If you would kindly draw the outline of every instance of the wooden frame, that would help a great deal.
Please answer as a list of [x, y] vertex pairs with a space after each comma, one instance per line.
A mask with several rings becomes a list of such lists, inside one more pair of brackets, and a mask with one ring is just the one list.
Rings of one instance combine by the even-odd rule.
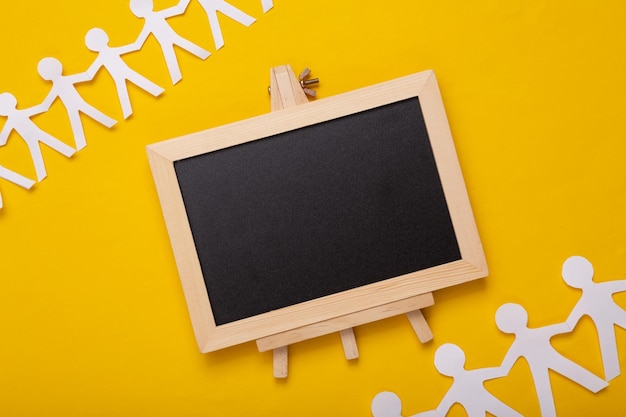
[[[384, 310], [383, 306], [395, 303], [443, 288], [486, 276], [487, 267], [435, 76], [432, 71], [425, 71], [398, 79], [227, 125], [147, 146], [147, 151], [198, 344], [201, 352], [208, 352], [254, 340], [261, 339], [368, 310]], [[174, 166], [175, 161], [211, 152], [356, 113], [418, 96], [461, 255], [460, 260], [419, 271], [222, 325], [215, 325], [208, 296]]]

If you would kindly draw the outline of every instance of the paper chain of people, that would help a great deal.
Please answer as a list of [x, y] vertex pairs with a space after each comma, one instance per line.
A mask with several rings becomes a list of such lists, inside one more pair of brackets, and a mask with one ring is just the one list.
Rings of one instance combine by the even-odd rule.
[[[444, 417], [455, 403], [461, 404], [469, 417], [484, 417], [487, 412], [496, 416], [521, 416], [521, 414], [492, 395], [482, 386], [485, 381], [506, 376], [518, 358], [524, 357], [529, 365], [543, 417], [555, 417], [556, 411], [549, 376], [549, 370], [556, 372], [594, 393], [606, 387], [608, 382], [621, 374], [614, 325], [626, 329], [626, 312], [613, 301], [613, 294], [626, 291], [626, 280], [597, 283], [593, 282], [594, 268], [588, 260], [579, 256], [572, 256], [563, 263], [562, 277], [569, 286], [582, 290], [582, 295], [565, 322], [538, 328], [527, 328], [528, 313], [521, 305], [509, 303], [503, 305], [497, 310], [495, 318], [496, 325], [503, 332], [516, 336], [500, 367], [469, 370], [464, 369], [465, 355], [461, 348], [451, 343], [444, 344], [437, 349], [434, 360], [435, 367], [441, 374], [453, 378], [453, 384], [436, 409], [413, 415], [427, 417]], [[571, 332], [583, 315], [589, 316], [597, 329], [605, 381], [557, 352], [550, 344], [550, 338], [558, 334]], [[372, 402], [373, 417], [401, 417], [401, 401], [393, 392], [380, 392]]]
[[[103, 29], [95, 28], [88, 31], [85, 38], [85, 44], [88, 49], [98, 54], [95, 60], [85, 72], [71, 75], [63, 75], [63, 67], [61, 62], [55, 58], [49, 57], [43, 58], [38, 65], [38, 72], [43, 79], [52, 82], [51, 90], [41, 104], [21, 110], [17, 110], [17, 99], [11, 94], [7, 92], [0, 94], [0, 115], [7, 119], [0, 133], [0, 146], [5, 146], [11, 133], [14, 129], [26, 143], [33, 161], [38, 182], [44, 179], [47, 175], [40, 145], [44, 144], [65, 156], [69, 157], [86, 146], [86, 140], [80, 116], [81, 112], [110, 129], [116, 121], [86, 102], [79, 94], [75, 85], [92, 79], [102, 67], [109, 72], [114, 81], [122, 109], [124, 120], [132, 114], [132, 109], [126, 83], [131, 82], [156, 97], [162, 93], [164, 89], [132, 69], [122, 60], [122, 55], [139, 50], [151, 33], [160, 45], [173, 85], [183, 79], [173, 47], [178, 46], [203, 60], [210, 56], [210, 52], [177, 34], [167, 22], [168, 18], [185, 13], [191, 0], [182, 0], [175, 6], [159, 11], [153, 11], [153, 0], [130, 0], [130, 9], [136, 17], [144, 20], [144, 25], [135, 42], [124, 46], [110, 47], [107, 33]], [[68, 115], [75, 142], [75, 149], [39, 128], [31, 119], [35, 115], [46, 112], [57, 98], [63, 103]], [[217, 14], [219, 12], [243, 25], [248, 26], [255, 22], [254, 18], [223, 0], [197, 0], [207, 14], [216, 50], [220, 49], [224, 42]], [[29, 190], [36, 182], [6, 167], [0, 165], [0, 177]], [[273, 7], [273, 0], [261, 0], [264, 14]], [[0, 193], [0, 208], [2, 208], [2, 198]]]

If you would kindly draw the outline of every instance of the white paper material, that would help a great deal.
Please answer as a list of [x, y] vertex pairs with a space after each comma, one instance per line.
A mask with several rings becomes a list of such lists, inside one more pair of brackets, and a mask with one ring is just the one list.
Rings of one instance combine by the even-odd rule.
[[372, 413], [374, 417], [402, 417], [401, 412], [402, 406], [400, 398], [394, 393], [385, 391], [380, 393], [376, 395], [372, 401], [371, 408]]
[[263, 12], [266, 13], [271, 9], [273, 8], [273, 0], [262, 0], [262, 2]]
[[143, 18], [145, 22], [136, 42], [139, 46], [143, 44], [151, 33], [160, 44], [173, 85], [177, 83], [182, 79], [182, 76], [174, 48], [175, 45], [204, 60], [210, 56], [210, 52], [193, 43], [177, 34], [165, 20], [171, 17], [183, 14], [191, 0], [182, 0], [175, 6], [156, 12], [153, 9], [153, 0], [130, 0], [130, 6], [131, 10], [136, 17]]
[[530, 368], [543, 417], [555, 417], [556, 413], [549, 375], [549, 370], [556, 372], [595, 393], [606, 387], [608, 383], [584, 368], [563, 356], [554, 349], [550, 343], [550, 339], [555, 335], [571, 332], [571, 328], [566, 322], [533, 329], [527, 327], [528, 317], [526, 310], [519, 304], [508, 303], [501, 306], [496, 313], [496, 323], [499, 329], [505, 333], [514, 334], [515, 339], [503, 361], [502, 367], [507, 374], [519, 357], [524, 357]]
[[26, 143], [28, 147], [36, 170], [37, 180], [42, 181], [47, 175], [42, 153], [40, 147], [40, 142], [46, 145], [67, 157], [72, 156], [76, 150], [52, 136], [41, 129], [29, 119], [33, 116], [49, 110], [44, 103], [22, 110], [17, 109], [17, 100], [11, 93], [2, 93], [0, 96], [0, 115], [8, 118], [0, 134], [0, 146], [4, 146], [7, 142], [10, 134], [14, 129], [19, 134]]
[[485, 368], [470, 370], [465, 370], [465, 353], [456, 345], [448, 343], [439, 347], [435, 355], [435, 368], [443, 375], [453, 378], [454, 382], [436, 409], [438, 415], [445, 416], [455, 403], [462, 405], [469, 417], [484, 417], [487, 412], [496, 416], [509, 416], [520, 417], [522, 415], [495, 397], [484, 388], [484, 381], [504, 377], [508, 372], [499, 367]]
[[[21, 175], [0, 165], [0, 178], [2, 178], [13, 183], [26, 189], [30, 189], [35, 183], [35, 181]], [[0, 210], [3, 206], [3, 202], [1, 192], [0, 195]]]
[[[432, 411], [428, 411], [420, 413], [410, 416], [411, 417], [445, 417], [445, 415], [441, 415], [436, 411], [438, 410], [430, 410]], [[483, 415], [480, 416], [483, 417]]]
[[88, 76], [93, 77], [101, 67], [105, 68], [114, 80], [117, 90], [120, 103], [122, 107], [124, 119], [127, 119], [132, 113], [132, 109], [126, 84], [126, 80], [131, 82], [154, 96], [159, 96], [164, 90], [164, 89], [133, 70], [125, 63], [121, 57], [124, 54], [138, 50], [140, 46], [136, 42], [125, 46], [113, 47], [108, 46], [109, 38], [105, 31], [99, 28], [93, 28], [88, 31], [85, 38], [85, 43], [88, 49], [99, 54], [87, 71]]
[[[241, 24], [247, 27], [256, 21], [254, 18], [240, 10], [223, 0], [197, 0], [204, 9], [208, 17], [212, 33], [216, 49], [219, 49], [224, 46], [224, 41], [217, 15], [217, 11], [218, 11]], [[267, 5], [263, 2], [264, 7]]]
[[86, 145], [86, 140], [82, 122], [80, 116], [80, 111], [106, 127], [111, 128], [116, 122], [116, 121], [89, 104], [80, 96], [74, 85], [78, 83], [89, 81], [93, 78], [86, 73], [82, 73], [66, 76], [62, 76], [63, 68], [61, 62], [55, 58], [51, 57], [41, 59], [38, 65], [38, 72], [43, 79], [52, 82], [52, 88], [43, 103], [44, 107], [49, 108], [57, 97], [60, 99], [67, 111], [75, 141], [76, 150], [82, 150]]
[[597, 283], [593, 282], [594, 269], [591, 263], [583, 257], [575, 256], [569, 258], [564, 262], [562, 270], [562, 277], [569, 286], [582, 290], [582, 294], [567, 320], [568, 325], [573, 329], [583, 315], [589, 316], [595, 324], [599, 339], [605, 379], [609, 381], [620, 375], [620, 368], [614, 324], [626, 329], [626, 312], [613, 301], [613, 294], [626, 291], [626, 280]]

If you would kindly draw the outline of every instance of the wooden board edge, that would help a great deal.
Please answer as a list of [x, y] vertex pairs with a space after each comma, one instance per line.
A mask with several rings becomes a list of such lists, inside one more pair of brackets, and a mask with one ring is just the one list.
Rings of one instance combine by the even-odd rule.
[[362, 325], [374, 321], [372, 318], [379, 320], [391, 317], [431, 306], [435, 303], [431, 292], [424, 294], [372, 308], [331, 319], [319, 322], [292, 330], [261, 338], [256, 341], [258, 350], [262, 352], [317, 337]]
[[260, 139], [315, 124], [321, 122], [338, 118], [413, 97], [417, 97], [422, 88], [434, 74], [431, 69], [389, 81], [309, 102], [231, 123], [148, 145], [152, 149], [170, 160], [175, 161]]
[[211, 331], [215, 326], [207, 291], [202, 274], [189, 223], [185, 212], [183, 199], [179, 189], [173, 162], [149, 146], [146, 150], [165, 222], [183, 290], [197, 343], [201, 351], [211, 338]]
[[488, 274], [487, 262], [470, 201], [469, 194], [452, 135], [436, 76], [433, 72], [419, 92], [419, 97], [426, 125], [445, 196], [461, 253], [463, 259], [474, 265], [486, 275]]

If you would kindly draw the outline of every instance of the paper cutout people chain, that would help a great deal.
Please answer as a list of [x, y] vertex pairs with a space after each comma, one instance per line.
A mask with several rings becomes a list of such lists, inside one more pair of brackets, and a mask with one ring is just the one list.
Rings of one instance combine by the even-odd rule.
[[485, 368], [470, 370], [465, 370], [465, 353], [458, 347], [450, 342], [439, 347], [435, 354], [435, 367], [442, 374], [453, 378], [454, 382], [436, 409], [434, 414], [432, 411], [415, 415], [423, 417], [430, 415], [445, 416], [455, 403], [462, 404], [469, 417], [484, 417], [487, 412], [497, 416], [523, 417], [522, 415], [498, 399], [486, 390], [483, 385], [485, 381], [502, 377], [509, 372], [501, 367]]
[[30, 118], [48, 110], [44, 103], [22, 110], [17, 109], [17, 100], [11, 93], [2, 93], [0, 96], [0, 115], [8, 118], [0, 134], [0, 146], [4, 146], [7, 142], [10, 134], [14, 129], [19, 134], [26, 143], [28, 147], [36, 170], [37, 180], [40, 181], [44, 179], [47, 174], [40, 146], [41, 142], [67, 157], [73, 156], [75, 150], [38, 127]]
[[[0, 177], [17, 185], [28, 190], [35, 184], [35, 181], [30, 179], [23, 176], [0, 165]], [[2, 196], [0, 193], [0, 208], [3, 208], [3, 203]]]
[[[483, 381], [506, 376], [519, 358], [524, 357], [529, 366], [537, 394], [542, 417], [556, 417], [556, 410], [548, 370], [554, 371], [595, 393], [607, 387], [608, 381], [621, 374], [615, 336], [614, 324], [626, 329], [626, 312], [613, 301], [612, 295], [626, 290], [626, 280], [600, 283], [592, 282], [594, 271], [591, 263], [583, 257], [572, 256], [563, 263], [562, 277], [568, 285], [582, 290], [582, 296], [571, 312], [566, 322], [537, 328], [528, 328], [528, 314], [521, 305], [512, 303], [503, 304], [497, 311], [495, 319], [497, 326], [502, 332], [515, 335], [515, 339], [508, 351], [500, 367], [464, 370], [465, 356], [460, 347], [448, 343], [439, 347], [435, 354], [435, 367], [442, 375], [454, 377], [454, 383], [435, 410], [417, 414], [412, 417], [444, 417], [454, 403], [460, 403], [465, 409], [469, 417], [483, 417], [487, 412], [496, 416], [521, 416], [518, 412], [494, 397], [483, 386]], [[557, 334], [570, 333], [583, 315], [588, 315], [597, 327], [606, 381], [558, 353], [550, 343], [550, 339]], [[394, 393], [384, 392], [379, 394], [372, 403], [373, 417], [400, 417], [401, 401]]]
[[[76, 84], [92, 80], [97, 72], [102, 68], [106, 69], [114, 80], [124, 119], [128, 118], [133, 112], [126, 84], [128, 80], [156, 97], [162, 94], [164, 89], [129, 67], [122, 58], [123, 55], [140, 50], [151, 33], [160, 44], [173, 85], [181, 80], [182, 76], [174, 49], [177, 46], [204, 60], [210, 56], [210, 52], [177, 34], [167, 22], [168, 18], [184, 14], [191, 0], [180, 0], [177, 5], [160, 11], [153, 11], [153, 0], [130, 0], [130, 9], [135, 16], [145, 21], [141, 32], [133, 43], [116, 47], [109, 46], [109, 37], [103, 29], [95, 28], [88, 31], [85, 37], [85, 44], [88, 49], [98, 54], [91, 66], [83, 73], [64, 76], [62, 63], [55, 58], [48, 57], [41, 60], [38, 65], [38, 73], [44, 80], [53, 82], [48, 95], [41, 104], [22, 110], [17, 110], [17, 99], [9, 93], [0, 94], [0, 115], [8, 118], [0, 134], [0, 146], [4, 146], [8, 141], [10, 133], [15, 130], [27, 144], [36, 170], [37, 182], [48, 176], [39, 143], [43, 143], [67, 157], [72, 156], [75, 151], [83, 149], [87, 144], [80, 114], [83, 113], [110, 129], [117, 122], [88, 103], [81, 97], [76, 88]], [[46, 112], [57, 98], [61, 101], [66, 109], [72, 129], [76, 150], [41, 129], [30, 119], [35, 115]], [[216, 49], [220, 49], [225, 43], [217, 15], [219, 12], [245, 26], [250, 26], [256, 19], [223, 0], [197, 0], [207, 14]], [[0, 177], [29, 190], [35, 182], [0, 165]], [[273, 6], [273, 0], [261, 0], [263, 12], [267, 13]], [[0, 194], [0, 209], [3, 201]]]
[[93, 78], [99, 69], [103, 67], [107, 70], [113, 79], [116, 86], [124, 118], [127, 119], [132, 113], [132, 109], [128, 92], [126, 82], [129, 81], [156, 97], [163, 93], [164, 89], [133, 70], [124, 62], [121, 56], [128, 53], [138, 50], [140, 46], [137, 42], [128, 45], [116, 47], [112, 47], [108, 46], [109, 38], [107, 34], [103, 29], [97, 28], [93, 28], [86, 33], [85, 44], [88, 49], [99, 54], [91, 66], [87, 69], [87, 74]]
[[553, 370], [578, 384], [595, 393], [606, 387], [607, 382], [557, 352], [550, 343], [550, 338], [558, 334], [571, 332], [571, 329], [567, 323], [556, 324], [539, 328], [527, 328], [528, 316], [525, 309], [519, 304], [508, 303], [501, 306], [496, 313], [496, 323], [499, 329], [505, 333], [514, 334], [516, 338], [504, 359], [502, 366], [508, 372], [520, 356], [525, 358], [530, 368], [538, 398], [542, 416], [547, 417], [557, 416], [549, 376], [549, 370]]
[[594, 268], [588, 260], [579, 256], [573, 256], [566, 260], [562, 269], [562, 277], [569, 286], [582, 290], [582, 295], [567, 320], [568, 325], [573, 329], [583, 315], [589, 316], [596, 327], [599, 339], [605, 379], [609, 381], [620, 375], [620, 369], [614, 324], [626, 329], [626, 312], [614, 302], [612, 296], [616, 293], [626, 291], [626, 280], [598, 283], [593, 283]]
[[157, 12], [153, 11], [153, 0], [130, 0], [130, 8], [134, 15], [145, 20], [144, 26], [136, 42], [141, 47], [151, 33], [161, 46], [169, 73], [173, 84], [178, 83], [182, 78], [182, 76], [174, 50], [175, 45], [204, 60], [210, 56], [210, 52], [191, 42], [177, 34], [166, 21], [167, 18], [179, 15], [184, 13], [191, 0], [181, 0], [176, 6]]
[[69, 118], [75, 141], [77, 151], [83, 149], [86, 145], [86, 140], [80, 114], [82, 112], [106, 127], [111, 128], [116, 122], [116, 121], [89, 104], [80, 96], [74, 85], [78, 83], [89, 81], [93, 78], [86, 73], [82, 73], [66, 76], [62, 75], [63, 68], [61, 62], [54, 58], [48, 57], [42, 59], [38, 65], [38, 72], [43, 79], [52, 82], [52, 87], [49, 94], [46, 98], [43, 103], [46, 108], [50, 107], [56, 98], [59, 98], [65, 107]]

